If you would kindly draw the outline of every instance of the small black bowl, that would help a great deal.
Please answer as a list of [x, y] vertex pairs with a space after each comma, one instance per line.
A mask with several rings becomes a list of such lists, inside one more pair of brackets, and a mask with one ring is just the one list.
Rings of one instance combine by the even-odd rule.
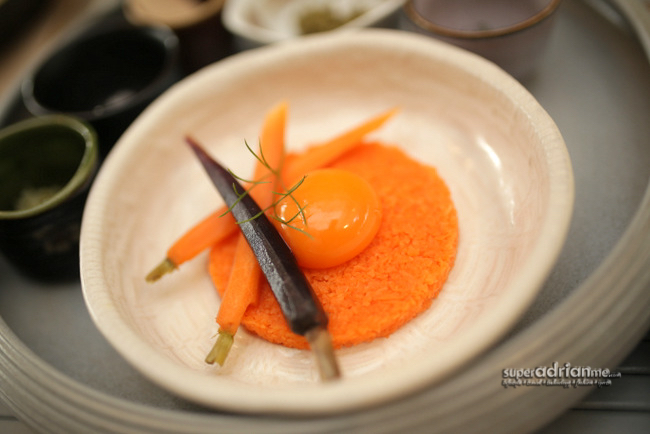
[[181, 78], [178, 39], [170, 29], [162, 27], [136, 27], [120, 21], [113, 21], [89, 30], [65, 44], [50, 56], [23, 81], [21, 89], [24, 104], [31, 113], [37, 116], [55, 113], [67, 114], [87, 121], [96, 129], [99, 138], [101, 155], [105, 156], [118, 138], [143, 109], [172, 84]]

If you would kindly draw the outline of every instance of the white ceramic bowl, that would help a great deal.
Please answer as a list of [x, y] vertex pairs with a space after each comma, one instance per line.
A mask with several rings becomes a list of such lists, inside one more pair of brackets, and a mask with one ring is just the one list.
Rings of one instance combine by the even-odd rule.
[[[529, 306], [551, 270], [565, 240], [573, 205], [573, 181], [571, 163], [562, 138], [551, 118], [523, 87], [499, 68], [477, 56], [423, 36], [391, 30], [366, 30], [349, 34], [323, 34], [239, 54], [203, 70], [176, 85], [149, 107], [125, 133], [105, 162], [92, 189], [85, 212], [81, 243], [82, 289], [93, 320], [108, 340], [134, 367], [157, 384], [189, 400], [220, 409], [251, 412], [330, 413], [376, 404], [433, 385], [485, 351], [509, 330]], [[447, 283], [431, 308], [388, 338], [338, 351], [345, 379], [328, 385], [318, 382], [309, 352], [274, 346], [241, 330], [225, 367], [206, 365], [202, 360], [214, 341], [219, 300], [207, 274], [205, 253], [153, 285], [145, 283], [144, 276], [161, 259], [174, 239], [221, 203], [218, 195], [182, 138], [190, 132], [214, 155], [238, 174], [252, 170], [253, 161], [242, 154], [242, 140], [255, 141], [265, 111], [283, 98], [291, 102], [287, 147], [297, 149], [314, 140], [325, 139], [395, 105], [402, 110], [373, 136], [402, 147], [411, 156], [437, 167], [449, 186], [459, 215], [460, 239], [457, 260]]]
[[335, 16], [344, 17], [352, 17], [355, 11], [360, 10], [364, 11], [361, 15], [357, 16], [334, 30], [348, 30], [369, 27], [396, 27], [398, 23], [398, 12], [405, 0], [358, 0], [351, 2], [347, 0], [227, 0], [224, 5], [222, 19], [224, 25], [234, 36], [234, 42], [237, 49], [242, 50], [287, 40], [298, 37], [302, 35], [299, 23], [300, 17], [305, 13], [315, 10], [331, 10]]

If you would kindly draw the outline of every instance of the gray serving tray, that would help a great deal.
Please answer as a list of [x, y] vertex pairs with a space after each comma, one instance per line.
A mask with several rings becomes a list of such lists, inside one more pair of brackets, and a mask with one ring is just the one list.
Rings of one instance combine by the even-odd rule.
[[519, 432], [539, 429], [585, 397], [593, 388], [522, 387], [505, 389], [501, 384], [502, 369], [547, 366], [554, 362], [614, 370], [650, 328], [650, 68], [640, 43], [624, 24], [618, 25], [582, 2], [567, 0], [562, 4], [547, 55], [536, 76], [524, 84], [556, 121], [565, 139], [574, 164], [576, 187], [576, 207], [567, 242], [558, 262], [538, 298], [514, 330], [497, 345], [443, 381], [411, 396], [373, 408], [330, 416], [302, 417], [233, 414], [204, 409], [161, 390], [132, 369], [107, 343], [94, 326], [86, 310], [79, 284], [44, 286], [22, 278], [0, 258], [0, 397], [9, 409], [28, 426], [41, 432], [183, 432], [187, 433], [232, 432], [302, 433], [307, 432]]

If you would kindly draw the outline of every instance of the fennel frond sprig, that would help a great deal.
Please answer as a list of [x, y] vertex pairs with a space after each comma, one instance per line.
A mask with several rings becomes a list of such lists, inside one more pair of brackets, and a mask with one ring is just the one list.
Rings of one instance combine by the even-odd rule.
[[[298, 210], [294, 216], [287, 220], [280, 218], [274, 212], [270, 217], [291, 228], [301, 232], [309, 236], [308, 232], [292, 224], [290, 224], [300, 217], [306, 224], [306, 217], [304, 211], [305, 207], [301, 205], [293, 195], [293, 192], [301, 185], [305, 178], [304, 176], [290, 188], [286, 188], [284, 184], [280, 185], [283, 191], [281, 192], [274, 191], [273, 193], [277, 198], [268, 206], [253, 216], [245, 220], [235, 222], [238, 224], [246, 223], [260, 217], [263, 214], [270, 209], [274, 209], [281, 202], [286, 199], [292, 200], [297, 205]], [[259, 147], [259, 154], [255, 152], [245, 139], [245, 145], [247, 149], [256, 159], [261, 164], [268, 169], [269, 173], [260, 179], [256, 179], [251, 180], [240, 177], [229, 169], [230, 174], [238, 180], [249, 184], [251, 186], [239, 192], [233, 183], [233, 190], [238, 198], [222, 215], [231, 212], [233, 207], [249, 194], [254, 187], [258, 185], [271, 182], [267, 178], [272, 176], [277, 179], [281, 179], [281, 173], [282, 166], [274, 168], [269, 164], [264, 155], [261, 145]]]

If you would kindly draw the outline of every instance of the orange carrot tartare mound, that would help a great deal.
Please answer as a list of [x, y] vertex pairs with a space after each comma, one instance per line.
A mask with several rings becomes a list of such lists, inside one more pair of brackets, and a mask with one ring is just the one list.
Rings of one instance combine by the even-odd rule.
[[[382, 206], [382, 221], [376, 236], [366, 249], [352, 259], [335, 267], [323, 269], [305, 269], [305, 273], [329, 318], [329, 328], [335, 348], [355, 345], [389, 335], [428, 308], [442, 289], [455, 260], [458, 240], [458, 225], [456, 211], [448, 188], [435, 169], [412, 159], [398, 148], [378, 143], [368, 143], [351, 150], [328, 166], [350, 171], [367, 180], [377, 193]], [[287, 326], [279, 306], [265, 280], [261, 279], [259, 300], [247, 309], [242, 322], [247, 330], [270, 342], [296, 348], [307, 349], [308, 345], [304, 337], [294, 334]], [[230, 273], [237, 237], [232, 236], [211, 250], [210, 273], [220, 293], [225, 287]]]

